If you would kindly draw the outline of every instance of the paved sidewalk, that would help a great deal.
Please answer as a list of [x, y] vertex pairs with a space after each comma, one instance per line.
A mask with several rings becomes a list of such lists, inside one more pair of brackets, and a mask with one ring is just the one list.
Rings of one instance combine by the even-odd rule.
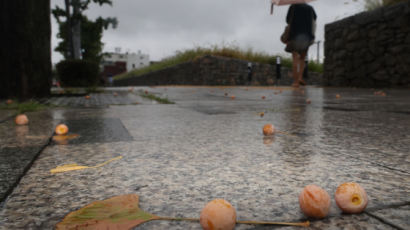
[[[223, 198], [234, 204], [239, 220], [300, 221], [306, 220], [299, 208], [298, 195], [305, 185], [316, 184], [327, 190], [332, 198], [331, 215], [324, 220], [312, 221], [310, 229], [408, 229], [410, 212], [410, 90], [385, 90], [387, 96], [374, 95], [371, 89], [319, 88], [310, 87], [295, 91], [289, 88], [239, 87], [156, 87], [152, 88], [135, 88], [133, 92], [126, 88], [111, 88], [100, 94], [91, 94], [92, 103], [83, 97], [52, 98], [44, 102], [65, 106], [28, 114], [31, 123], [26, 128], [16, 127], [6, 111], [0, 111], [0, 117], [7, 119], [0, 123], [0, 161], [0, 173], [2, 178], [12, 172], [6, 181], [0, 181], [11, 193], [0, 208], [0, 229], [51, 229], [67, 214], [97, 200], [102, 200], [118, 195], [133, 193], [140, 195], [140, 207], [144, 210], [162, 216], [198, 217], [203, 206], [213, 198]], [[332, 196], [339, 184], [348, 181], [358, 182], [365, 188], [370, 200], [366, 212], [359, 215], [345, 215], [340, 213]], [[136, 229], [201, 229], [199, 223], [158, 221], [142, 224]], [[68, 123], [71, 133], [79, 134], [78, 138], [61, 145], [50, 141], [53, 129], [59, 122]], [[75, 163], [89, 167], [118, 156], [124, 157], [100, 168], [51, 174], [49, 170], [61, 165]], [[278, 134], [273, 138], [264, 138], [261, 131], [265, 123], [272, 123], [280, 130], [291, 135]], [[146, 91], [162, 98], [167, 98], [177, 104], [162, 105], [141, 97]], [[237, 225], [236, 229], [273, 229], [267, 226]], [[13, 185], [24, 175], [16, 187]], [[23, 167], [30, 168], [25, 174]], [[258, 115], [264, 111], [264, 118]], [[311, 104], [305, 102], [310, 98]]]

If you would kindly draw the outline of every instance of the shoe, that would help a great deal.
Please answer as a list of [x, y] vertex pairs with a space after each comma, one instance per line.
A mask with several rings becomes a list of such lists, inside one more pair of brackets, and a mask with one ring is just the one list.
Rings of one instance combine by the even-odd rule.
[[299, 82], [295, 83], [294, 84], [293, 82], [292, 87], [297, 88], [299, 88]]

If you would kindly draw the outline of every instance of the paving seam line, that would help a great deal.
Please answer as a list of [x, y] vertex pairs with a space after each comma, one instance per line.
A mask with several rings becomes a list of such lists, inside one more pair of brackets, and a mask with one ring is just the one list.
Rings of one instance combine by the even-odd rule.
[[17, 187], [21, 180], [27, 173], [31, 167], [37, 159], [44, 149], [50, 145], [52, 141], [52, 137], [50, 136], [48, 139], [47, 143], [45, 143], [35, 155], [31, 161], [27, 164], [22, 173], [13, 184], [5, 193], [4, 198], [0, 199], [0, 208], [3, 208], [4, 204], [5, 205], [8, 198], [12, 193], [16, 187]]
[[372, 212], [386, 209], [390, 209], [399, 208], [404, 206], [408, 206], [410, 205], [410, 201], [404, 201], [406, 202], [394, 203], [387, 205], [382, 205], [378, 207], [375, 207], [366, 209], [367, 212]]
[[390, 170], [399, 172], [410, 175], [410, 173], [406, 171], [398, 169], [385, 165], [375, 162], [371, 161], [369, 161], [369, 163], [374, 164], [376, 165]]
[[[383, 164], [372, 161], [373, 160], [366, 159], [362, 157], [358, 158], [358, 159], [367, 161], [368, 163], [376, 165], [393, 171], [399, 172], [405, 174], [410, 175], [410, 172], [409, 172], [399, 169], [394, 168]], [[355, 157], [356, 156], [345, 153], [340, 153], [340, 154], [351, 157]]]
[[393, 228], [400, 230], [406, 230], [402, 228], [401, 227], [394, 224], [389, 221], [388, 221], [383, 218], [371, 213], [367, 211], [364, 211], [365, 215], [367, 215], [372, 218], [376, 219], [385, 224], [388, 225]]

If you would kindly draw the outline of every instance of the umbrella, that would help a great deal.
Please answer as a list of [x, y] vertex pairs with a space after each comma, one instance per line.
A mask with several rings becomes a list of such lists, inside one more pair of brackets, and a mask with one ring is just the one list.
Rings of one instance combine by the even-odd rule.
[[273, 11], [274, 5], [288, 5], [292, 4], [307, 3], [315, 0], [271, 0], [271, 14], [273, 14]]

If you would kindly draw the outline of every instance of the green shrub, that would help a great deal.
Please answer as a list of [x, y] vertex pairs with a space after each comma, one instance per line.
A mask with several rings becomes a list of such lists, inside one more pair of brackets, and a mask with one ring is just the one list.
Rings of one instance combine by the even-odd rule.
[[315, 61], [309, 61], [308, 67], [309, 71], [320, 73], [323, 73], [323, 65], [322, 63], [318, 63]]
[[99, 67], [97, 63], [89, 61], [83, 60], [65, 60], [58, 63], [56, 67], [62, 86], [67, 87], [89, 87], [96, 86], [99, 81]]

